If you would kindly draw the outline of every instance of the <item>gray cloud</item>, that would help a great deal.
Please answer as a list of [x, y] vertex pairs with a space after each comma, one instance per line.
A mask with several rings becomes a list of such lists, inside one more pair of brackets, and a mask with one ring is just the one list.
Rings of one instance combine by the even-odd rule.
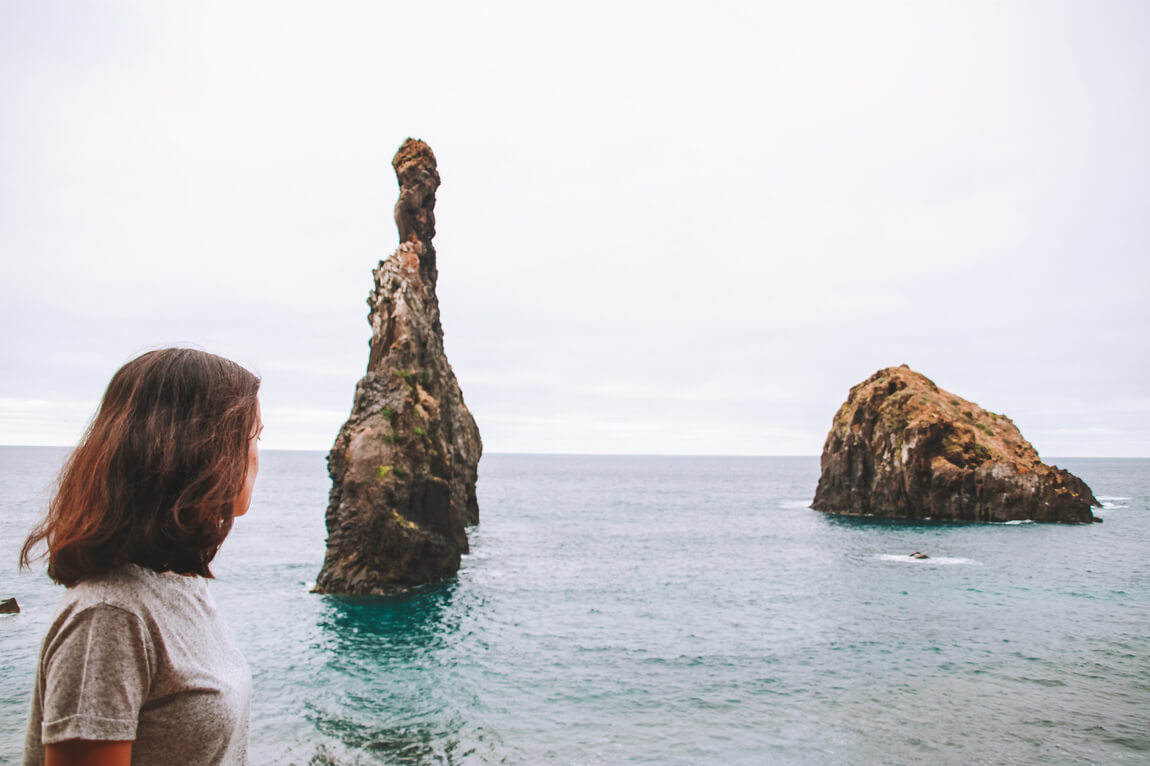
[[[267, 445], [326, 449], [348, 409], [366, 358], [366, 298], [372, 266], [395, 247], [391, 154], [407, 134], [427, 139], [441, 162], [437, 247], [447, 349], [490, 451], [814, 454], [848, 388], [879, 367], [905, 362], [965, 397], [1012, 416], [1043, 454], [1146, 455], [1150, 439], [1146, 353], [1150, 169], [1145, 7], [1137, 3], [723, 4], [702, 12], [656, 4], [317, 4], [78, 3], [0, 6], [0, 246], [6, 276], [0, 284], [0, 442], [68, 442], [86, 420], [74, 403], [95, 402], [112, 370], [143, 348], [186, 341], [233, 357], [263, 374]], [[46, 416], [43, 402], [60, 402], [62, 415]]]

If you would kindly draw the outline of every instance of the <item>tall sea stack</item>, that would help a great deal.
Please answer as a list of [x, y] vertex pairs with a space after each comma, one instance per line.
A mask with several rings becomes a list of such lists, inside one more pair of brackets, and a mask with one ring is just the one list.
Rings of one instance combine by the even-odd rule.
[[357, 385], [352, 413], [338, 434], [327, 461], [332, 482], [326, 519], [328, 533], [326, 557], [314, 590], [321, 593], [384, 594], [455, 575], [468, 545], [465, 526], [478, 523], [477, 470], [482, 448], [479, 432], [444, 352], [440, 313], [435, 288], [438, 273], [432, 239], [435, 233], [434, 203], [440, 180], [433, 152], [423, 141], [407, 138], [392, 161], [401, 188], [394, 214], [400, 237], [400, 247], [374, 270], [374, 288], [368, 299], [372, 335], [367, 372]]
[[821, 474], [812, 506], [815, 510], [852, 515], [980, 522], [1003, 522], [1013, 520], [1074, 523], [1095, 521], [1090, 507], [1100, 505], [1085, 482], [1069, 472], [1043, 463], [1035, 450], [1008, 417], [988, 411], [937, 386], [931, 380], [905, 366], [884, 368], [853, 388], [835, 417], [821, 456]]

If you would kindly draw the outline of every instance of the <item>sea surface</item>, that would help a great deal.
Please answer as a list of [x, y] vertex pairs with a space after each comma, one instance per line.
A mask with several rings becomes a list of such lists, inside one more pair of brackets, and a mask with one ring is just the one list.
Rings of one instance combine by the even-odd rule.
[[[887, 522], [825, 515], [808, 509], [818, 477], [818, 458], [650, 457], [487, 455], [479, 466], [481, 523], [470, 532], [471, 550], [456, 578], [402, 597], [340, 598], [309, 593], [323, 559], [328, 481], [321, 452], [265, 452], [252, 510], [239, 521], [216, 561], [212, 591], [249, 657], [254, 676], [251, 763], [255, 764], [1150, 764], [1150, 459], [1069, 459], [1053, 461], [1083, 477], [1103, 502], [1103, 524], [1072, 526], [1031, 524], [979, 525]], [[19, 763], [39, 642], [61, 592], [41, 571], [17, 572], [18, 546], [40, 513], [65, 449], [0, 447], [0, 597], [18, 597], [23, 613], [0, 617], [0, 763]]]

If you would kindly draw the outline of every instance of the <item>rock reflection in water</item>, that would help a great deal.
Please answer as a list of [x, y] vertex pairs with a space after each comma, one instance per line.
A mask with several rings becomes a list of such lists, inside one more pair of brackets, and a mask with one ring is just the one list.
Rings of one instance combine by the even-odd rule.
[[466, 690], [443, 685], [443, 678], [454, 673], [452, 666], [458, 659], [459, 613], [454, 607], [456, 581], [398, 596], [374, 597], [326, 597], [319, 619], [324, 659], [319, 687], [306, 703], [307, 715], [328, 743], [315, 751], [309, 764], [453, 764], [475, 754], [475, 745], [465, 745], [462, 733], [468, 725], [461, 715], [460, 697]]

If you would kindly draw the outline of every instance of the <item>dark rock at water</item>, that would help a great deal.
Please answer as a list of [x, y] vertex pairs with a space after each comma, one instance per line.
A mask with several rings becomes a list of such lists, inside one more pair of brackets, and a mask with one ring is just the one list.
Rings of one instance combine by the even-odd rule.
[[326, 519], [328, 534], [326, 558], [316, 584], [317, 592], [355, 594], [388, 593], [455, 575], [468, 545], [465, 527], [479, 522], [476, 492], [477, 470], [482, 448], [478, 429], [463, 400], [461, 390], [445, 354], [436, 287], [438, 273], [432, 239], [435, 232], [434, 203], [440, 180], [433, 152], [424, 142], [408, 138], [392, 160], [401, 188], [394, 214], [401, 238], [400, 247], [374, 270], [374, 288], [368, 300], [372, 333], [367, 373], [358, 383], [351, 415], [341, 429], [327, 460], [332, 483]]
[[9, 598], [7, 599], [0, 600], [0, 614], [16, 614], [20, 612], [19, 606], [15, 598]]
[[897, 518], [992, 522], [1015, 520], [1073, 523], [1094, 521], [1091, 507], [1100, 505], [1084, 481], [1062, 469], [1046, 465], [1008, 417], [985, 410], [975, 404], [937, 387], [931, 380], [905, 366], [882, 369], [852, 389], [847, 400], [837, 412], [821, 456], [821, 473], [812, 507], [818, 511]]

